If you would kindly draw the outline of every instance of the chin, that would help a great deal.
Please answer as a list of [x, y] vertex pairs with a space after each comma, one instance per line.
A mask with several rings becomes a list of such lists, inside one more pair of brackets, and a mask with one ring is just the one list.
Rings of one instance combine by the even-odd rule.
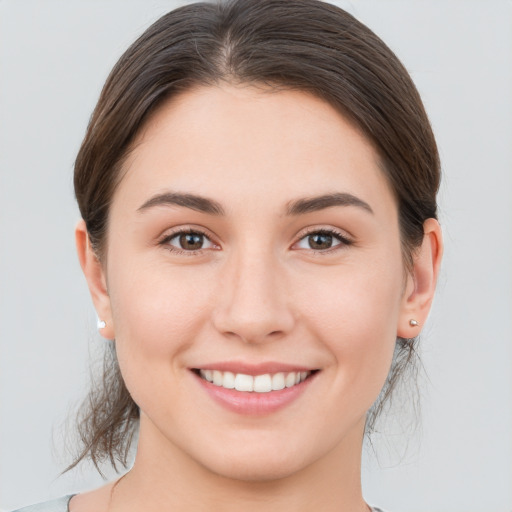
[[239, 442], [233, 443], [219, 444], [217, 450], [199, 453], [196, 452], [196, 461], [208, 471], [221, 477], [246, 482], [263, 482], [284, 479], [303, 470], [322, 454], [309, 454], [300, 443], [287, 443], [282, 439], [278, 442], [269, 442], [269, 438], [258, 439], [256, 437], [243, 443]]
[[253, 483], [275, 481], [284, 479], [304, 469], [303, 461], [291, 460], [279, 456], [279, 460], [274, 460], [276, 457], [262, 458], [261, 456], [256, 460], [251, 460], [227, 457], [219, 463], [211, 465], [205, 465], [204, 468], [221, 477], [242, 482]]

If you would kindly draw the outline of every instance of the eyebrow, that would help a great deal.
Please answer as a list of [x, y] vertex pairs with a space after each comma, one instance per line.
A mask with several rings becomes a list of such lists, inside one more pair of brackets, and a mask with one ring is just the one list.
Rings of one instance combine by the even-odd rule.
[[370, 205], [361, 199], [349, 193], [332, 193], [314, 197], [295, 200], [288, 203], [287, 214], [293, 216], [322, 210], [328, 208], [338, 206], [354, 206], [365, 210], [372, 214], [374, 213]]
[[220, 204], [214, 200], [204, 197], [192, 194], [184, 193], [168, 192], [161, 194], [155, 195], [139, 207], [137, 211], [142, 212], [150, 208], [163, 205], [166, 206], [181, 206], [204, 213], [216, 215], [223, 215], [225, 214], [224, 210]]
[[[374, 213], [369, 204], [354, 195], [347, 193], [331, 193], [313, 197], [294, 200], [288, 203], [286, 213], [289, 217], [319, 211], [328, 208], [338, 206], [353, 206], [361, 208], [373, 214]], [[223, 207], [215, 200], [193, 194], [173, 192], [167, 192], [161, 194], [155, 195], [139, 207], [137, 211], [142, 212], [153, 207], [160, 206], [180, 206], [204, 213], [221, 216], [226, 214]]]

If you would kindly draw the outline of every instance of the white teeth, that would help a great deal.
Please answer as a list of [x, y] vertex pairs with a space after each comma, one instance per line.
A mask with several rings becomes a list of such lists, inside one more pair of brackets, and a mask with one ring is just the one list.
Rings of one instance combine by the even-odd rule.
[[230, 389], [234, 389], [235, 387], [235, 375], [231, 372], [224, 372], [224, 374], [222, 386], [225, 388]]
[[254, 376], [239, 373], [235, 374], [231, 372], [224, 372], [217, 370], [198, 370], [201, 377], [217, 386], [229, 389], [235, 389], [238, 391], [264, 393], [272, 391], [276, 391], [291, 387], [305, 380], [311, 373], [309, 371], [285, 373], [281, 372], [274, 374], [265, 374]]
[[295, 385], [296, 375], [295, 373], [288, 373], [286, 376], [285, 380], [285, 384], [287, 388], [292, 386]]
[[285, 380], [284, 373], [277, 373], [272, 376], [272, 390], [280, 390], [284, 388], [285, 386]]
[[238, 391], [243, 391], [252, 392], [254, 388], [254, 378], [251, 376], [243, 374], [237, 374], [235, 378], [235, 389]]
[[254, 391], [262, 393], [264, 392], [268, 392], [272, 391], [272, 378], [270, 374], [265, 374], [254, 377]]
[[222, 386], [223, 382], [223, 376], [221, 372], [217, 370], [214, 370], [213, 373], [213, 383], [218, 386]]
[[200, 373], [202, 377], [206, 380], [210, 382], [213, 382], [213, 372], [210, 370], [200, 370]]

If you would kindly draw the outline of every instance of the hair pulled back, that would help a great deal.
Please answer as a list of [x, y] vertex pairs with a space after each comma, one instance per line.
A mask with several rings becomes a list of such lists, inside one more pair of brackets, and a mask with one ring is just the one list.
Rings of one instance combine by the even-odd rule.
[[[131, 150], [135, 138], [150, 115], [166, 100], [196, 85], [214, 85], [222, 82], [260, 85], [274, 89], [292, 89], [308, 92], [326, 101], [354, 124], [371, 142], [379, 155], [381, 167], [396, 198], [405, 265], [410, 265], [413, 252], [423, 239], [423, 224], [426, 218], [437, 218], [436, 196], [440, 179], [440, 164], [434, 136], [419, 95], [408, 73], [391, 50], [369, 29], [340, 8], [317, 0], [230, 0], [213, 3], [198, 3], [181, 7], [163, 16], [146, 30], [121, 57], [109, 75], [92, 116], [75, 164], [74, 182], [77, 201], [92, 244], [101, 260], [107, 247], [107, 232], [109, 208], [117, 185], [123, 177], [123, 163]], [[128, 452], [140, 412], [124, 385], [112, 344], [106, 356], [103, 379], [99, 387], [92, 389], [79, 415], [79, 431], [83, 443], [82, 450], [70, 468], [89, 456], [96, 466], [105, 460], [127, 464]], [[381, 395], [368, 415], [367, 430], [371, 430], [379, 413], [390, 398], [391, 392], [406, 368], [415, 362], [415, 341], [398, 338], [391, 370]]]

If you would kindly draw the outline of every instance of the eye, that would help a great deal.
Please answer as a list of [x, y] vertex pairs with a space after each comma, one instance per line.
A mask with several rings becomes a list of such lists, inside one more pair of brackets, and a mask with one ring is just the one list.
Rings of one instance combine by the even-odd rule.
[[203, 233], [198, 231], [188, 230], [171, 234], [163, 239], [160, 243], [163, 245], [170, 246], [174, 250], [188, 252], [199, 251], [205, 249], [216, 248], [215, 244]]
[[305, 249], [317, 251], [326, 251], [340, 245], [349, 245], [353, 242], [340, 233], [333, 230], [317, 230], [309, 233], [298, 241], [295, 247], [301, 249]]

